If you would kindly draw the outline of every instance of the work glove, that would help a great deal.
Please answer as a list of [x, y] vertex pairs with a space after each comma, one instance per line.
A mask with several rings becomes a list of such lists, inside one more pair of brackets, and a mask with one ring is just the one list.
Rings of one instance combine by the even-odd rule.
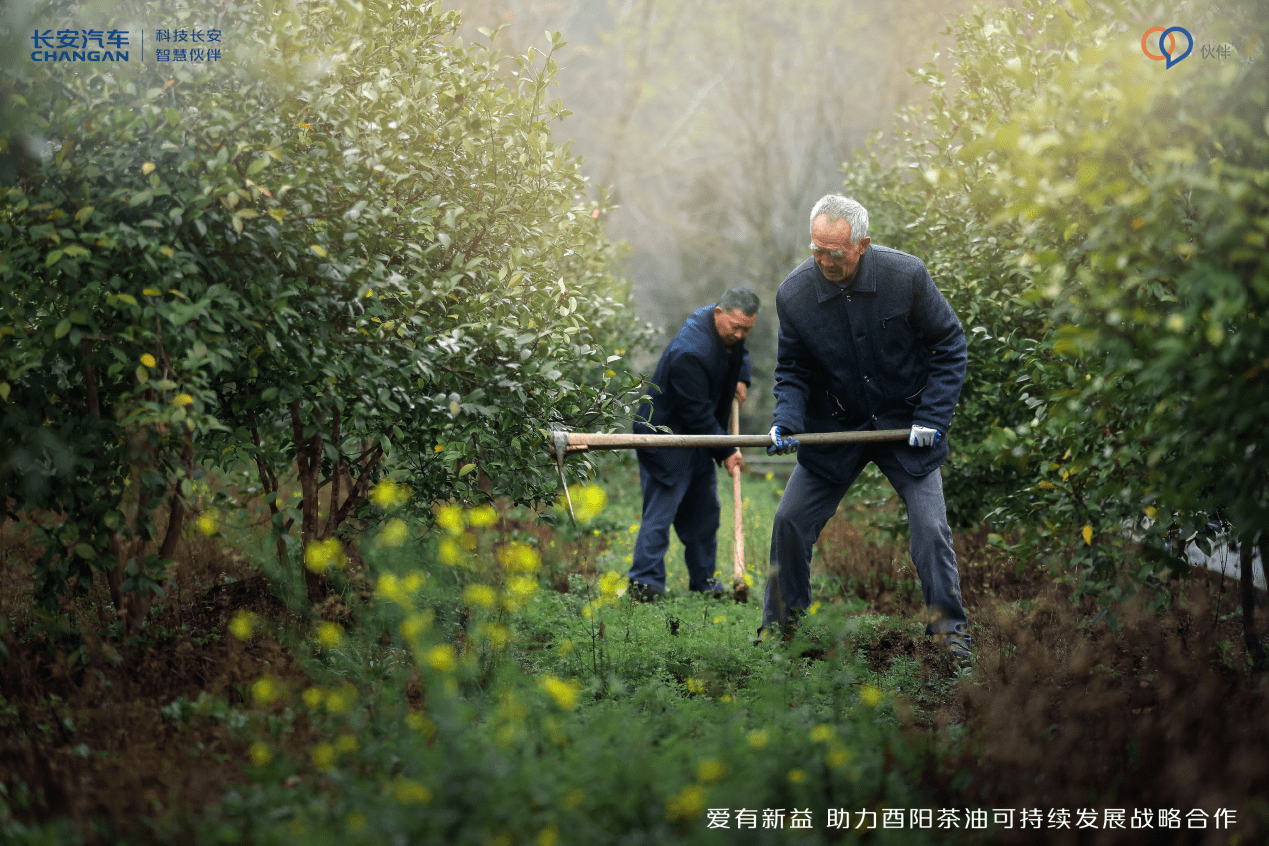
[[768, 455], [781, 454], [788, 454], [796, 451], [800, 444], [800, 442], [787, 435], [781, 427], [777, 426], [773, 426], [768, 434], [771, 439], [772, 445], [766, 449]]
[[935, 445], [940, 441], [942, 434], [938, 430], [917, 425], [912, 425], [908, 442], [910, 446], [917, 447], [929, 447]]

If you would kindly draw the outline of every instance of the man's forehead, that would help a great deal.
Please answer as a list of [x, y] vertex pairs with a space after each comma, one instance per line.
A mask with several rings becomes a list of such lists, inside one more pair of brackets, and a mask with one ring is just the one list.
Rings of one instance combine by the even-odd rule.
[[756, 315], [748, 315], [739, 309], [733, 309], [728, 311], [723, 311], [723, 317], [731, 321], [743, 325], [747, 324], [752, 325], [756, 320]]
[[813, 223], [811, 232], [813, 240], [824, 242], [833, 241], [839, 241], [850, 242], [851, 228], [849, 221], [840, 219], [829, 222], [827, 216], [821, 215], [816, 217]]

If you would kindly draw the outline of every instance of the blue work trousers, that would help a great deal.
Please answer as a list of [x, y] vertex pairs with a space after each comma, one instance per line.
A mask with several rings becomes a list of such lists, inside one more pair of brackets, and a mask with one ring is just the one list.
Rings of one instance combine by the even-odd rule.
[[671, 524], [685, 548], [684, 556], [689, 575], [689, 591], [712, 591], [716, 564], [717, 534], [720, 522], [716, 472], [713, 462], [695, 462], [668, 485], [657, 480], [640, 464], [640, 479], [643, 498], [642, 518], [629, 573], [631, 579], [663, 593], [666, 582], [665, 555], [669, 547], [669, 531]]
[[829, 519], [834, 515], [844, 495], [869, 461], [876, 463], [906, 505], [911, 539], [910, 553], [918, 573], [927, 614], [927, 634], [966, 633], [967, 620], [962, 601], [958, 573], [939, 469], [921, 477], [908, 474], [886, 443], [866, 446], [852, 475], [845, 484], [835, 484], [798, 465], [789, 479], [774, 518], [768, 579], [764, 597], [763, 628], [770, 630], [795, 622], [811, 604], [810, 567], [813, 545]]

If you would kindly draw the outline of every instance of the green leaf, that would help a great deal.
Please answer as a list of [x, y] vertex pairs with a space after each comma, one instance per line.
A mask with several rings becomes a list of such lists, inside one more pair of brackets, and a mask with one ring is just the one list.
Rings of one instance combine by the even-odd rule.
[[72, 326], [71, 320], [67, 319], [63, 319], [56, 325], [54, 334], [56, 339], [60, 339], [66, 336], [69, 332]]

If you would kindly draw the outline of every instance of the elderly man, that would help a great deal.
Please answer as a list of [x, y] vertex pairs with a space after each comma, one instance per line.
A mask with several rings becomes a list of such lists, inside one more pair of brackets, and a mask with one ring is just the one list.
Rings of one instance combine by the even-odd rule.
[[774, 518], [770, 572], [765, 594], [762, 634], [778, 627], [789, 633], [810, 603], [809, 571], [813, 544], [855, 479], [870, 461], [878, 466], [906, 504], [911, 538], [910, 552], [920, 579], [927, 612], [927, 632], [944, 644], [956, 659], [968, 659], [971, 648], [939, 469], [948, 454], [947, 433], [966, 372], [967, 348], [962, 325], [918, 258], [870, 243], [867, 210], [852, 199], [831, 194], [816, 202], [810, 215], [811, 253], [784, 281], [777, 292], [779, 330], [771, 452], [792, 452], [799, 446], [790, 433], [910, 428], [908, 442], [803, 447]]
[[[656, 433], [655, 427], [667, 427], [676, 434], [725, 435], [733, 396], [743, 404], [750, 379], [750, 364], [744, 340], [754, 325], [760, 303], [757, 295], [740, 287], [727, 290], [717, 304], [699, 308], [690, 316], [662, 355], [648, 392], [652, 403], [640, 405], [635, 433]], [[664, 595], [666, 579], [664, 557], [669, 545], [669, 529], [672, 524], [684, 546], [690, 590], [721, 595], [725, 590], [715, 577], [719, 504], [714, 462], [720, 462], [729, 471], [743, 464], [739, 449], [659, 448], [638, 450], [638, 458], [643, 499], [642, 519], [629, 574], [631, 596], [642, 601], [653, 601]]]

